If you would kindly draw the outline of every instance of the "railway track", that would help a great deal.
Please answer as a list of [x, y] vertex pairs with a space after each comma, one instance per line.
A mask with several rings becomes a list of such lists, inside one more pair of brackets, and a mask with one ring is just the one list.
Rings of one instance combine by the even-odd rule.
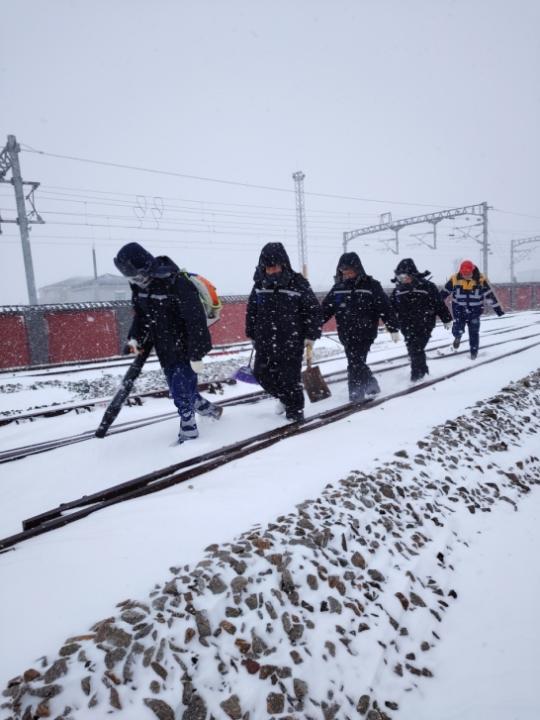
[[[93, 439], [95, 435], [95, 429], [78, 434], [6, 450], [0, 453], [0, 464], [3, 464]], [[176, 410], [154, 415], [150, 417], [117, 424], [109, 430], [108, 435], [115, 435], [169, 420], [177, 416]], [[224, 407], [254, 403], [269, 397], [264, 391], [260, 390], [216, 402], [219, 406]], [[372, 363], [371, 368], [378, 364], [385, 366], [378, 369], [377, 374], [389, 372], [409, 366], [407, 355], [401, 355], [389, 360], [384, 360]], [[514, 342], [527, 340], [540, 337], [540, 331], [522, 336], [484, 345], [484, 349]], [[325, 374], [324, 379], [330, 384], [342, 382], [347, 379], [347, 369]], [[468, 354], [468, 350], [464, 349], [457, 352], [452, 352], [452, 356]], [[430, 362], [443, 359], [448, 356], [443, 355], [430, 358]], [[402, 361], [405, 357], [405, 362], [395, 363], [394, 360]], [[476, 362], [474, 367], [478, 367], [481, 363]], [[446, 342], [443, 347], [448, 347]], [[165, 395], [168, 391], [163, 391]]]
[[[114, 356], [106, 360], [98, 359], [74, 361], [10, 368], [0, 368], [0, 376], [7, 374], [24, 373], [26, 377], [46, 377], [69, 373], [85, 372], [97, 370], [112, 370], [129, 366], [131, 361], [125, 355], [121, 356]], [[251, 349], [251, 342], [243, 341], [241, 342], [216, 345], [209, 353], [209, 357], [218, 357], [224, 355], [234, 354]], [[151, 364], [159, 362], [153, 355], [147, 362]]]
[[[42, 418], [56, 417], [71, 412], [77, 413], [91, 411], [96, 408], [105, 406], [112, 400], [112, 396], [76, 403], [52, 405], [22, 413], [0, 417], [0, 427], [14, 422], [31, 421]], [[168, 388], [164, 388], [131, 395], [126, 403], [127, 406], [142, 405], [145, 398], [154, 398], [167, 397], [169, 393]], [[214, 381], [199, 384], [198, 388], [199, 392], [221, 392], [224, 385], [230, 385], [235, 384], [236, 380], [230, 378], [221, 378]], [[514, 332], [531, 327], [531, 323], [510, 328], [487, 330], [483, 336], [489, 336]], [[346, 358], [345, 354], [341, 353], [330, 357], [317, 360], [315, 364], [320, 365]], [[430, 341], [426, 351], [439, 350], [448, 346], [448, 341], [432, 341], [440, 343], [432, 346]], [[369, 363], [371, 368], [390, 362], [387, 360], [375, 360]], [[390, 361], [407, 358], [407, 352], [394, 357]]]
[[68, 502], [22, 521], [22, 531], [0, 540], [0, 552], [5, 552], [24, 541], [82, 519], [96, 512], [116, 504], [157, 492], [192, 479], [234, 461], [265, 449], [283, 440], [313, 431], [357, 413], [367, 411], [391, 400], [415, 393], [480, 367], [523, 352], [540, 345], [539, 339], [522, 347], [472, 365], [452, 371], [441, 376], [361, 404], [347, 403], [312, 416], [303, 422], [282, 426], [201, 455], [190, 458], [170, 466]]

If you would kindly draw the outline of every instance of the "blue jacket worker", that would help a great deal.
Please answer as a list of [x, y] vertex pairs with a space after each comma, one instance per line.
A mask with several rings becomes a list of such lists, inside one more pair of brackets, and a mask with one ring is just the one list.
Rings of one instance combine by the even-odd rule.
[[466, 327], [468, 328], [470, 355], [471, 359], [476, 359], [479, 348], [479, 340], [480, 318], [484, 310], [484, 305], [486, 301], [491, 305], [498, 316], [503, 316], [504, 312], [494, 292], [490, 286], [487, 279], [473, 262], [465, 259], [461, 264], [458, 272], [451, 276], [441, 292], [442, 300], [451, 297], [452, 303], [453, 324], [452, 331], [454, 337], [453, 346], [456, 351], [460, 345], [461, 339]]
[[399, 342], [399, 324], [388, 297], [379, 282], [365, 272], [359, 256], [354, 252], [347, 252], [340, 257], [337, 267], [334, 285], [323, 301], [323, 319], [325, 323], [335, 315], [337, 326], [338, 336], [344, 347], [348, 363], [348, 381], [349, 397], [351, 402], [361, 402], [368, 397], [372, 397], [380, 392], [379, 384], [366, 363], [367, 355], [378, 333], [379, 320], [382, 319], [394, 342]]
[[420, 273], [412, 259], [407, 258], [400, 261], [395, 270], [395, 278], [391, 281], [397, 284], [391, 295], [391, 302], [399, 321], [400, 329], [405, 339], [411, 365], [411, 382], [420, 380], [429, 373], [426, 359], [425, 348], [430, 338], [438, 316], [446, 329], [450, 329], [452, 321], [451, 313], [441, 298], [437, 286], [428, 279], [429, 271]]
[[255, 351], [254, 374], [263, 389], [278, 400], [278, 412], [285, 412], [288, 420], [294, 422], [303, 420], [304, 397], [301, 376], [302, 359], [305, 346], [312, 345], [321, 335], [322, 317], [320, 305], [307, 280], [299, 273], [293, 271], [287, 252], [281, 243], [268, 243], [262, 249], [254, 277], [254, 284], [248, 300], [246, 320], [246, 336], [252, 339]]
[[138, 243], [132, 242], [122, 247], [114, 260], [116, 267], [130, 282], [134, 315], [133, 322], [128, 334], [128, 344], [132, 352], [137, 352], [144, 343], [152, 342], [168, 383], [172, 398], [180, 416], [179, 443], [197, 438], [199, 434], [195, 417], [195, 413], [217, 419], [222, 415], [222, 409], [203, 398], [197, 391], [197, 374], [203, 370], [202, 359], [212, 347], [205, 314], [197, 289], [173, 261], [166, 256], [154, 257]]

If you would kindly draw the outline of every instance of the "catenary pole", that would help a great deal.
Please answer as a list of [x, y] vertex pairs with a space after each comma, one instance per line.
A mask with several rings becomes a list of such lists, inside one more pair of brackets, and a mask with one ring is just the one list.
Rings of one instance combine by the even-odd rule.
[[483, 210], [482, 215], [483, 219], [482, 240], [483, 273], [486, 278], [488, 275], [488, 256], [489, 252], [488, 235], [488, 206], [487, 202], [483, 202], [482, 205]]
[[26, 208], [19, 158], [20, 148], [14, 135], [8, 135], [6, 149], [9, 158], [12, 174], [12, 178], [11, 182], [14, 188], [17, 212], [17, 222], [19, 228], [22, 247], [25, 271], [29, 303], [32, 305], [37, 305], [37, 297], [32, 257], [29, 236], [29, 226]]

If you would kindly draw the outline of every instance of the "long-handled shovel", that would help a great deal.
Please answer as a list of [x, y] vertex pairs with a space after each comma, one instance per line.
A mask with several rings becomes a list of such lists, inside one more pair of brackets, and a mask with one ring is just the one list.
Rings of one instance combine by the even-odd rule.
[[318, 366], [312, 366], [312, 348], [309, 344], [306, 348], [306, 362], [307, 368], [302, 374], [303, 383], [310, 402], [317, 402], [331, 396], [331, 392]]
[[103, 416], [102, 420], [95, 433], [95, 437], [99, 438], [103, 438], [118, 415], [123, 405], [131, 391], [135, 381], [139, 376], [144, 365], [151, 351], [153, 346], [151, 342], [145, 342], [125, 374], [120, 386], [106, 410]]

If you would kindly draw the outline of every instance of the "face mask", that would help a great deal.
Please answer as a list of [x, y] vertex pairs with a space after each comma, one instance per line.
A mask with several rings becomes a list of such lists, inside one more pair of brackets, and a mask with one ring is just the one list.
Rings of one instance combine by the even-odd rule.
[[280, 272], [269, 273], [265, 273], [265, 277], [267, 282], [275, 283], [279, 281], [283, 276], [283, 271], [278, 271]]
[[134, 284], [141, 288], [146, 288], [149, 284], [151, 279], [149, 275], [143, 274], [138, 274], [131, 277], [130, 276], [129, 281]]

